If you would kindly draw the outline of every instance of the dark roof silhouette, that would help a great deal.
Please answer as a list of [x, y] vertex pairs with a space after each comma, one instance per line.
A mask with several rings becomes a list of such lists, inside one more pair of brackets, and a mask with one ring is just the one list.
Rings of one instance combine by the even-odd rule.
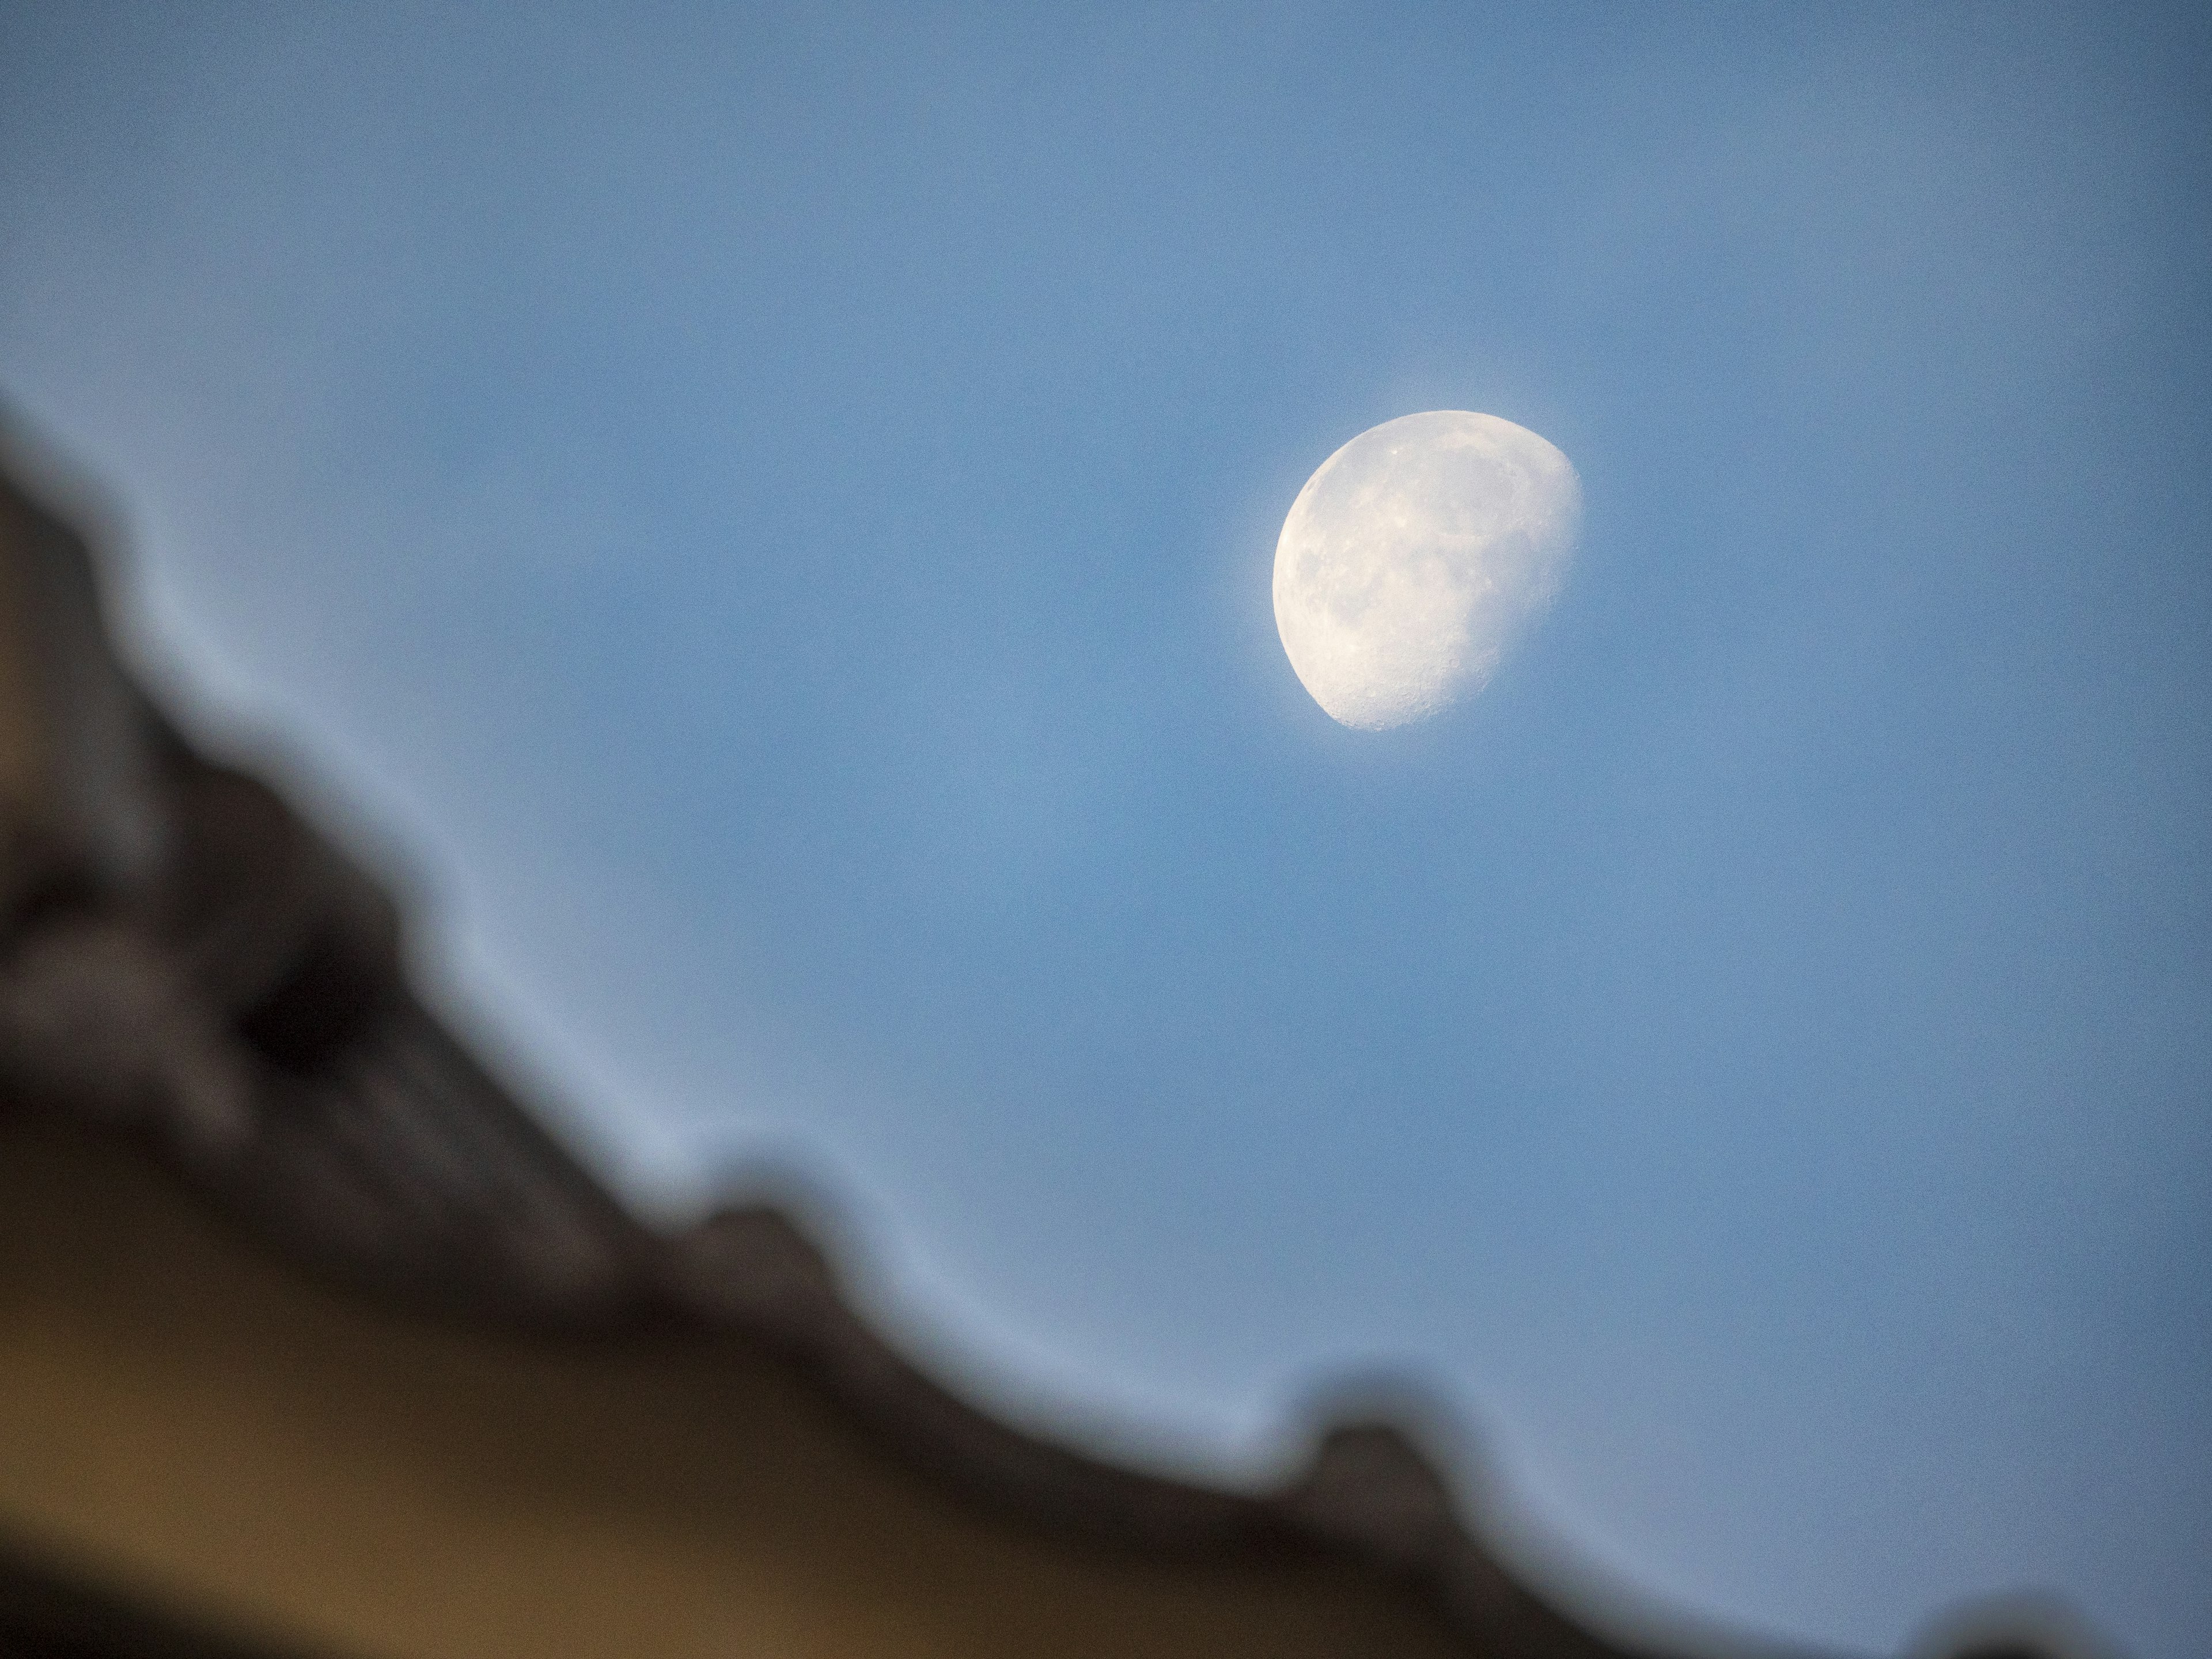
[[[561, 1653], [1491, 1655], [1523, 1659], [1618, 1659], [1647, 1650], [1584, 1625], [1507, 1569], [1457, 1516], [1445, 1483], [1398, 1427], [1353, 1421], [1324, 1433], [1306, 1470], [1274, 1492], [1235, 1493], [1122, 1468], [1006, 1425], [933, 1382], [852, 1311], [824, 1255], [776, 1209], [736, 1207], [672, 1237], [627, 1213], [426, 1008], [410, 985], [392, 901], [266, 782], [203, 754], [125, 672], [102, 620], [96, 568], [77, 533], [0, 471], [0, 1293], [9, 1310], [0, 1366], [16, 1449], [0, 1452], [0, 1654]], [[2032, 1650], [1985, 1633], [1975, 1655]], [[1713, 1638], [1703, 1651], [1772, 1651]]]

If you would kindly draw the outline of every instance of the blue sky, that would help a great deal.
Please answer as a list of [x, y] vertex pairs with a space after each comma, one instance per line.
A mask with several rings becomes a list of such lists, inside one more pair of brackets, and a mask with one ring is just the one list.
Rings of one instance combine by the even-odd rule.
[[[1147, 1459], [1254, 1480], [1288, 1456], [1310, 1389], [1379, 1369], [1417, 1376], [1466, 1427], [1462, 1478], [1510, 1497], [1513, 1524], [1674, 1607], [1877, 1650], [1962, 1597], [2054, 1588], [2145, 1659], [2181, 1659], [2212, 1616], [2212, 29], [2179, 9], [1154, 8], [135, 8], [14, 6], [0, 31], [0, 392], [112, 494], [130, 534], [129, 618], [149, 670], [228, 741], [283, 757], [425, 903], [425, 966], [599, 1168], [668, 1212], [781, 1168], [820, 1185], [869, 1294], [919, 1348], [1002, 1408]], [[1431, 407], [1497, 413], [1558, 443], [1583, 479], [1583, 548], [1562, 600], [1480, 699], [1407, 732], [1343, 731], [1304, 696], [1275, 641], [1267, 578], [1280, 517], [1314, 466], [1366, 426]]]

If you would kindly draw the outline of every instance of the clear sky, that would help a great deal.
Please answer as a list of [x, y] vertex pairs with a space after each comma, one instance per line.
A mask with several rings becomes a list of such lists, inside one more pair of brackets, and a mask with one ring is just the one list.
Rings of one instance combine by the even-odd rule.
[[[910, 1340], [1002, 1407], [1149, 1459], [1256, 1480], [1287, 1455], [1311, 1389], [1377, 1369], [1419, 1376], [1468, 1431], [1458, 1468], [1533, 1530], [1674, 1606], [1849, 1647], [1887, 1650], [1959, 1597], [2054, 1588], [2144, 1659], [2185, 1659], [2212, 1629], [2212, 33], [2197, 9], [1328, 6], [121, 8], [70, 3], [0, 9], [0, 395], [114, 494], [134, 556], [129, 613], [145, 659], [210, 730], [294, 757], [427, 904], [422, 956], [586, 1154], [644, 1202], [677, 1210], [765, 1161], [830, 1194], [836, 1236]], [[1554, 611], [1474, 703], [1397, 733], [1337, 728], [1301, 690], [1275, 638], [1267, 582], [1277, 528], [1312, 468], [1376, 422], [1436, 407], [1499, 414], [1564, 448], [1586, 493], [1583, 551]]]

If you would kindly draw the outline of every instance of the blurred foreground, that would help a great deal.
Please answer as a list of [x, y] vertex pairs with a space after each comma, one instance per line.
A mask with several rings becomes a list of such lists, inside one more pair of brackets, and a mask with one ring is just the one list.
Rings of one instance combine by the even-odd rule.
[[[101, 619], [96, 568], [74, 531], [0, 474], [0, 1653], [59, 1656], [317, 1652], [370, 1656], [802, 1654], [1607, 1656], [1754, 1649], [1728, 1638], [1587, 1624], [1497, 1561], [1407, 1434], [1381, 1423], [1335, 1426], [1295, 1480], [1264, 1495], [1218, 1492], [1116, 1468], [1006, 1428], [939, 1388], [854, 1316], [821, 1254], [775, 1210], [735, 1209], [672, 1239], [634, 1220], [548, 1137], [412, 994], [391, 901], [262, 781], [210, 760], [149, 702], [116, 660]], [[2025, 1607], [1955, 1620], [1941, 1650], [1984, 1659], [2080, 1647], [2055, 1613]]]

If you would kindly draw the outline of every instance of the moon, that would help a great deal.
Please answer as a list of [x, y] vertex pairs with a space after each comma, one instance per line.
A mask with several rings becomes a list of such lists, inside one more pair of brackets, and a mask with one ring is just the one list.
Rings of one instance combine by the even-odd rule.
[[1481, 690], [1518, 638], [1561, 590], [1580, 526], [1582, 489], [1563, 452], [1527, 428], [1491, 415], [1442, 410], [1406, 416], [1374, 427], [1341, 447], [1314, 472], [1291, 507], [1278, 543], [1272, 586], [1282, 645], [1299, 679], [1326, 714], [1349, 728], [1381, 731], [1426, 718]]

